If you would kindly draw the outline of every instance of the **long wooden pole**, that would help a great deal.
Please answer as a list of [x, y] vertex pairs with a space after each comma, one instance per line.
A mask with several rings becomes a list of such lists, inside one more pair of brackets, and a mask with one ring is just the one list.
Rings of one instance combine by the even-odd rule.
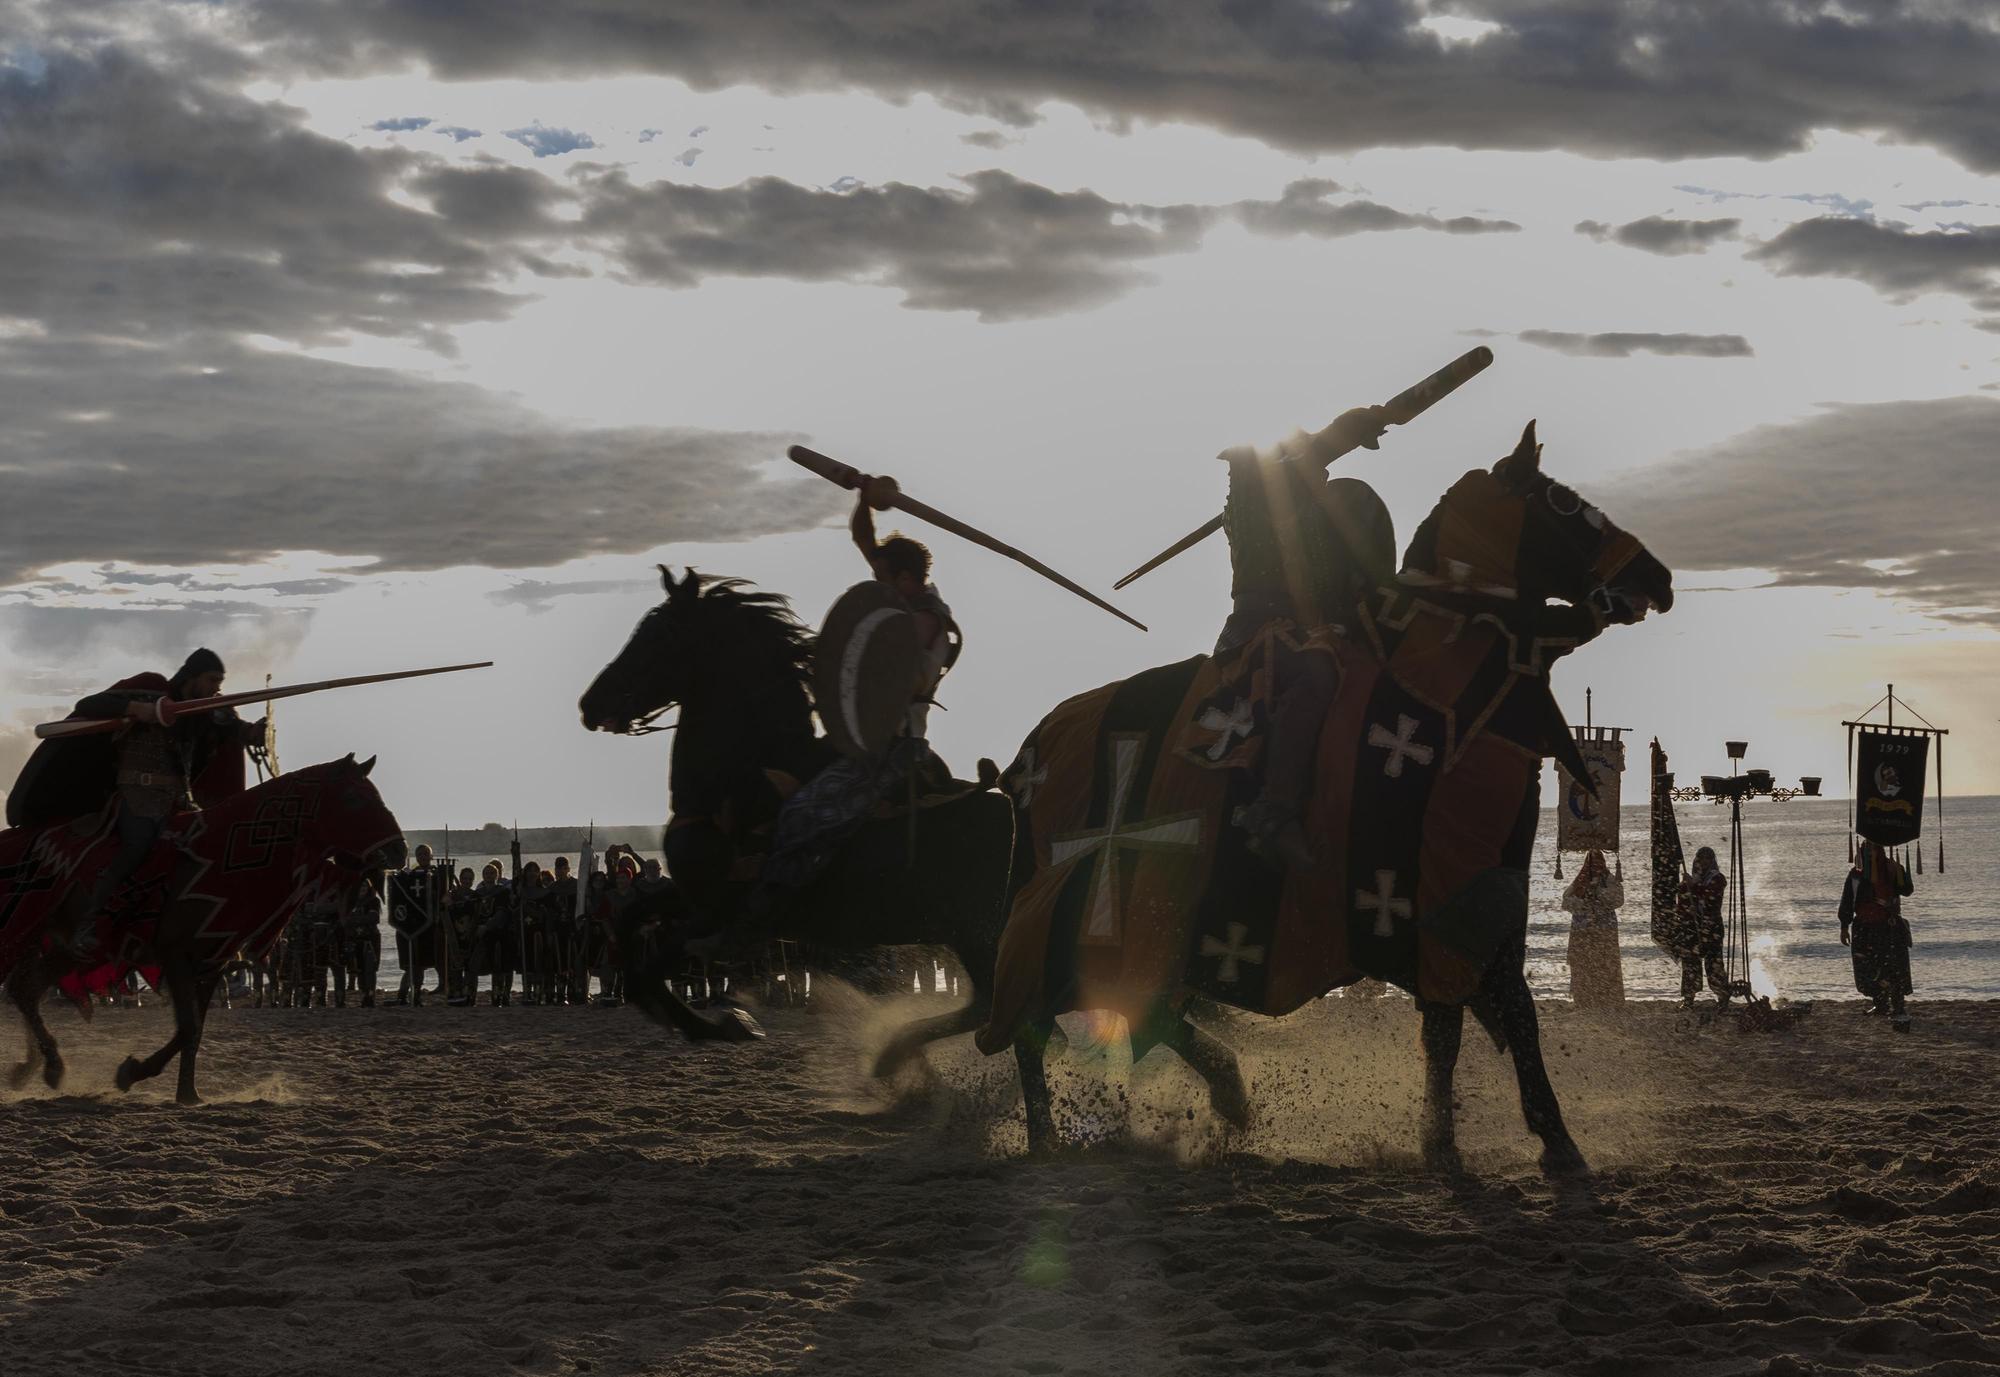
[[[234, 706], [259, 700], [269, 701], [340, 688], [491, 667], [493, 662], [487, 661], [422, 669], [334, 679], [299, 685], [222, 695], [182, 702], [161, 698], [155, 703], [155, 717], [160, 726], [170, 725], [182, 716]], [[108, 719], [79, 718], [40, 724], [34, 729], [37, 738], [46, 739], [114, 731], [126, 725], [131, 719], [121, 717]]]
[[[1480, 345], [1385, 403], [1382, 409], [1389, 424], [1405, 424], [1488, 367], [1494, 359], [1491, 349]], [[1219, 514], [1113, 584], [1118, 591], [1221, 529], [1225, 518]], [[1308, 446], [1309, 462], [1324, 468], [1357, 446], [1352, 442], [1338, 443], [1330, 441], [1331, 426], [1315, 434], [1315, 444]]]
[[[1098, 596], [1026, 553], [978, 529], [898, 491], [887, 504], [1022, 565], [1142, 631], [1148, 630], [1145, 625]], [[849, 465], [806, 447], [794, 445], [787, 452], [792, 461], [844, 488], [856, 489], [867, 483], [869, 476]]]

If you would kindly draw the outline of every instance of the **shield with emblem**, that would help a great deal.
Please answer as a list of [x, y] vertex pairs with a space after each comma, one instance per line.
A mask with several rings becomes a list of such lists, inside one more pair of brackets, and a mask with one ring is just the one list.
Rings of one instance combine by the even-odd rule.
[[915, 618], [904, 599], [886, 584], [872, 580], [854, 585], [841, 595], [823, 620], [814, 655], [813, 686], [817, 711], [833, 745], [851, 759], [877, 759], [905, 724], [922, 661]]

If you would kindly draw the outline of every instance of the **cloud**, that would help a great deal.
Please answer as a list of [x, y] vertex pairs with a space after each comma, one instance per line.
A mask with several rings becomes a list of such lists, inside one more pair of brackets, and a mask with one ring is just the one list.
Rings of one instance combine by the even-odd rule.
[[1521, 227], [1512, 221], [1461, 217], [1443, 219], [1427, 214], [1410, 214], [1368, 201], [1331, 202], [1329, 198], [1342, 190], [1337, 183], [1320, 179], [1302, 179], [1287, 185], [1278, 201], [1242, 201], [1232, 208], [1237, 218], [1252, 232], [1270, 236], [1306, 235], [1329, 238], [1367, 232], [1420, 229], [1456, 234], [1518, 232]]
[[1755, 353], [1747, 340], [1739, 335], [1712, 335], [1676, 333], [1613, 332], [1588, 334], [1532, 329], [1518, 332], [1516, 337], [1524, 343], [1579, 357], [1626, 358], [1636, 353], [1713, 358], [1751, 357]]
[[408, 132], [426, 129], [434, 122], [430, 117], [402, 117], [378, 121], [369, 126], [371, 130], [382, 132]]
[[573, 596], [595, 596], [610, 593], [620, 594], [651, 590], [657, 592], [660, 586], [658, 580], [610, 579], [580, 580], [562, 582], [522, 578], [513, 582], [507, 588], [487, 593], [487, 600], [498, 606], [519, 606], [537, 616], [552, 609], [556, 599]]
[[[818, 526], [837, 512], [839, 495], [827, 485], [768, 480], [760, 470], [798, 436], [641, 427], [595, 428], [562, 426], [477, 388], [211, 342], [197, 352], [93, 341], [0, 340], [0, 471], [7, 474], [6, 502], [0, 506], [0, 585], [16, 584], [53, 565], [104, 562], [172, 568], [251, 564], [287, 550], [378, 560], [377, 568], [425, 570], [456, 566], [545, 567], [590, 554], [639, 552], [679, 541], [739, 539]], [[130, 421], [78, 422], [73, 414], [108, 403], [131, 408]]]
[[1988, 100], [2000, 46], [1986, 0], [1821, 0], [1589, 5], [1570, 0], [1458, 0], [1453, 14], [1476, 25], [1462, 41], [1433, 31], [1430, 7], [1410, 0], [1266, 0], [1259, 4], [1192, 8], [1159, 0], [1095, 6], [1000, 4], [969, 9], [923, 0], [805, 0], [778, 10], [757, 6], [660, 7], [652, 0], [595, 0], [587, 6], [491, 6], [472, 24], [452, 5], [341, 0], [252, 0], [245, 21], [266, 62], [291, 69], [358, 73], [423, 66], [445, 79], [650, 72], [681, 78], [704, 90], [740, 83], [779, 89], [866, 89], [894, 99], [929, 91], [955, 107], [1032, 120], [1034, 103], [1058, 98], [1117, 119], [1194, 122], [1301, 152], [1441, 144], [1469, 148], [1568, 149], [1595, 156], [1769, 158], [1806, 147], [1815, 129], [1846, 130], [1936, 147], [1985, 172], [2000, 169], [2000, 121]]
[[1615, 227], [1602, 222], [1586, 220], [1574, 226], [1576, 232], [1599, 241], [1609, 240], [1624, 246], [1666, 256], [1702, 253], [1717, 242], [1738, 237], [1741, 221], [1735, 217], [1699, 220], [1650, 216]]
[[599, 146], [589, 134], [562, 128], [545, 127], [539, 124], [503, 132], [504, 136], [528, 148], [536, 158], [557, 156], [580, 150], [594, 149]]
[[639, 143], [650, 143], [665, 131], [655, 128], [647, 128], [639, 132], [638, 139]]
[[1993, 445], [2000, 432], [2000, 401], [1965, 395], [1942, 400], [1830, 405], [1802, 421], [1761, 427], [1709, 448], [1656, 463], [1604, 485], [1604, 504], [1676, 570], [1769, 569], [1779, 585], [1879, 589], [1947, 618], [2000, 626], [2000, 548], [1993, 543], [1993, 514], [2000, 497]]
[[972, 311], [987, 322], [1050, 315], [1106, 302], [1146, 280], [1137, 263], [1194, 248], [1214, 216], [1205, 208], [1117, 203], [1086, 190], [1060, 193], [994, 170], [968, 175], [965, 188], [921, 188], [898, 183], [822, 192], [767, 176], [722, 189], [665, 182], [634, 185], [622, 171], [606, 170], [584, 179], [578, 237], [594, 244], [630, 280], [686, 287], [714, 275], [786, 277], [799, 280], [879, 283], [900, 289], [912, 309]]
[[961, 135], [960, 141], [968, 145], [991, 151], [999, 150], [1019, 141], [999, 131], [993, 130], [983, 130]]
[[460, 143], [482, 136], [482, 131], [465, 127], [455, 126], [439, 126], [433, 131], [440, 135], [450, 137], [454, 143]]
[[1790, 226], [1748, 255], [1782, 276], [1840, 276], [1864, 282], [1888, 297], [1905, 300], [1923, 292], [1938, 291], [1960, 296], [1980, 311], [2000, 315], [2000, 225], [1923, 232], [1904, 225], [1844, 217], [1816, 217]]
[[672, 160], [681, 166], [691, 168], [695, 163], [704, 150], [699, 147], [688, 147]]
[[[113, 48], [84, 57], [52, 52], [40, 76], [0, 67], [0, 296], [10, 315], [36, 320], [52, 333], [160, 339], [255, 333], [305, 344], [335, 343], [349, 333], [404, 336], [446, 349], [454, 325], [502, 319], [526, 298], [503, 286], [534, 261], [512, 224], [492, 227], [462, 214], [453, 220], [398, 201], [392, 194], [443, 163], [403, 149], [360, 148], [307, 131], [298, 111], [172, 77]], [[470, 175], [500, 181], [509, 170], [497, 165]]]

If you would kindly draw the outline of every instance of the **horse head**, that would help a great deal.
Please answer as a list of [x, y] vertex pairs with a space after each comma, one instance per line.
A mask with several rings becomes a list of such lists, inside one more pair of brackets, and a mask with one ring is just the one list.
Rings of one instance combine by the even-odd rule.
[[1472, 470], [1459, 479], [1420, 526], [1406, 553], [1401, 581], [1537, 605], [1551, 598], [1595, 608], [1609, 623], [1636, 623], [1650, 611], [1670, 611], [1673, 601], [1671, 572], [1635, 537], [1621, 529], [1575, 491], [1543, 472], [1535, 422], [1530, 420], [1514, 450], [1488, 470]]
[[361, 873], [402, 868], [407, 853], [401, 827], [369, 777], [376, 762], [374, 757], [358, 763], [352, 753], [342, 758], [282, 775], [261, 789], [273, 789], [287, 786], [317, 793], [317, 807], [302, 810], [301, 836], [342, 869]]
[[810, 654], [810, 637], [780, 596], [752, 591], [741, 579], [701, 578], [691, 566], [680, 579], [660, 565], [666, 599], [643, 616], [619, 655], [600, 671], [578, 702], [584, 729], [626, 734], [651, 730], [654, 719], [667, 710], [702, 698], [738, 702], [770, 695], [773, 688], [801, 685]]

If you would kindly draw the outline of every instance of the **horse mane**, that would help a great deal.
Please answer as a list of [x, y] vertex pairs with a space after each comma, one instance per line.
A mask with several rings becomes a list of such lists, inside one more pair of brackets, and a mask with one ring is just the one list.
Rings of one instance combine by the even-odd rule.
[[734, 624], [729, 629], [733, 643], [763, 652], [771, 659], [794, 670], [802, 684], [809, 676], [815, 640], [813, 632], [799, 619], [786, 596], [756, 589], [752, 581], [734, 577], [701, 579], [697, 607], [702, 614], [731, 619]]

